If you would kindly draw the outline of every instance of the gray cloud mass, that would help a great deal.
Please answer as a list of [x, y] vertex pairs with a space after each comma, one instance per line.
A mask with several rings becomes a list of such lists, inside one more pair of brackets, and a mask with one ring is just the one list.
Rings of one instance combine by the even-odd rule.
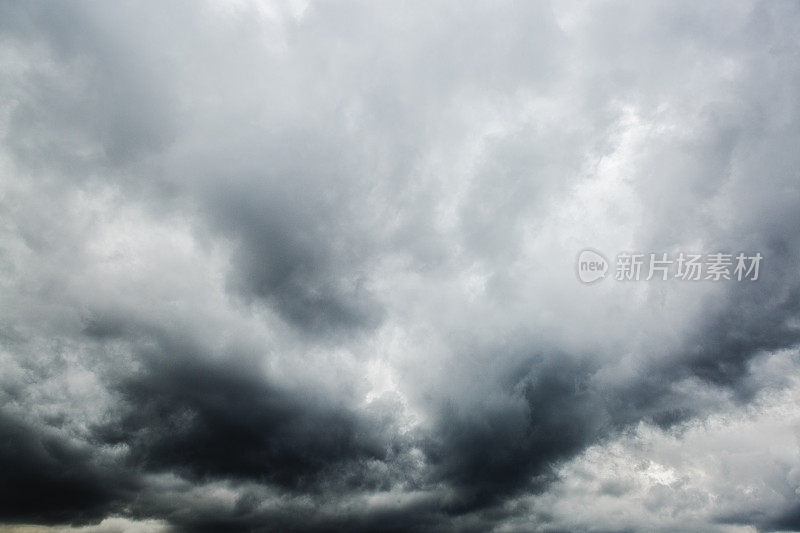
[[[216, 2], [0, 2], [0, 485], [0, 531], [220, 531], [800, 531], [800, 358], [800, 6], [794, 1], [401, 3], [228, 0]], [[764, 258], [758, 281], [577, 281], [576, 253], [589, 246], [612, 258], [617, 252], [760, 252]]]

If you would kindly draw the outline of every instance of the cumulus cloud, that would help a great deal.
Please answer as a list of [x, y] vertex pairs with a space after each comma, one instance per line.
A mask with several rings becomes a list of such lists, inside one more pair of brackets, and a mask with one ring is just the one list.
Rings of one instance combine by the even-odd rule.
[[[798, 6], [790, 2], [627, 4], [615, 2], [417, 3], [173, 2], [158, 4], [0, 2], [0, 365], [0, 524], [69, 531], [364, 530], [713, 530], [798, 528], [795, 400], [800, 286], [796, 268], [800, 246]], [[758, 281], [578, 282], [574, 257], [586, 246], [605, 252], [760, 252], [765, 258]]]

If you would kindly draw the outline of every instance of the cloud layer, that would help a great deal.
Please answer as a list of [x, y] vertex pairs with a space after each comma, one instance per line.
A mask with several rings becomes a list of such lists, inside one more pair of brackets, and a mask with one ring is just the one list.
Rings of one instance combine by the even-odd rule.
[[[0, 522], [82, 531], [541, 530], [791, 530], [800, 528], [796, 409], [800, 238], [800, 9], [792, 2], [629, 3], [603, 2], [427, 4], [219, 2], [115, 3], [0, 2], [0, 433]], [[587, 246], [606, 252], [761, 252], [766, 260], [756, 282], [604, 281], [587, 287], [575, 277], [575, 256]]]

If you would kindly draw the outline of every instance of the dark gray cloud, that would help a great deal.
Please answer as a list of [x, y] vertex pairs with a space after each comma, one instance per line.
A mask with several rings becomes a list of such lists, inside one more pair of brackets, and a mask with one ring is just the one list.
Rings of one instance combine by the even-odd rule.
[[5, 521], [15, 522], [20, 521], [48, 524], [96, 522], [110, 514], [121, 512], [126, 502], [134, 498], [137, 490], [141, 488], [137, 478], [115, 463], [102, 460], [93, 447], [71, 441], [53, 433], [49, 428], [33, 426], [11, 415], [3, 414], [0, 423], [2, 446], [0, 450], [0, 463], [3, 467], [0, 484], [2, 499], [0, 510]]
[[142, 468], [155, 471], [176, 471], [182, 475], [199, 478], [246, 478], [302, 490], [314, 490], [327, 469], [338, 469], [343, 474], [355, 469], [352, 479], [333, 480], [352, 484], [356, 487], [362, 483], [380, 484], [381, 480], [363, 479], [359, 462], [386, 462], [393, 444], [381, 438], [384, 429], [377, 424], [381, 421], [361, 420], [337, 399], [318, 397], [311, 391], [284, 390], [259, 378], [258, 366], [245, 363], [203, 362], [201, 354], [186, 352], [180, 345], [154, 357], [147, 357], [146, 367], [133, 376], [127, 376], [118, 386], [122, 402], [117, 409], [119, 417], [95, 429], [94, 437], [109, 444], [126, 443], [130, 448], [130, 460]]
[[[244, 1], [195, 4], [0, 3], [0, 299], [0, 440], [0, 523], [119, 526], [194, 531], [555, 530], [715, 530], [733, 524], [796, 529], [797, 458], [783, 446], [753, 460], [755, 437], [716, 456], [716, 416], [728, 416], [748, 436], [763, 430], [787, 442], [777, 420], [796, 428], [795, 411], [776, 415], [784, 391], [796, 391], [800, 240], [798, 8], [790, 2], [640, 4], [567, 2], [379, 5]], [[756, 282], [613, 282], [583, 287], [573, 275], [575, 253], [588, 245], [605, 252], [761, 252], [766, 259]], [[749, 469], [767, 491], [729, 474], [726, 466]], [[754, 498], [745, 506], [722, 484], [731, 481]], [[697, 450], [697, 457], [671, 449], [673, 439]]]

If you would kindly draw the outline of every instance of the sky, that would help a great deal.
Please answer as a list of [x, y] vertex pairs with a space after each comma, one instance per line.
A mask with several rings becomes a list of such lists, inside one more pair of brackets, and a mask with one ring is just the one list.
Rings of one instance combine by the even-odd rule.
[[[0, 533], [125, 533], [232, 531], [762, 532], [800, 531], [800, 5], [796, 1], [264, 2], [254, 0], [138, 2], [0, 0]], [[757, 279], [617, 278], [620, 254], [761, 255]], [[607, 262], [607, 275], [584, 284], [576, 257], [589, 248]]]

